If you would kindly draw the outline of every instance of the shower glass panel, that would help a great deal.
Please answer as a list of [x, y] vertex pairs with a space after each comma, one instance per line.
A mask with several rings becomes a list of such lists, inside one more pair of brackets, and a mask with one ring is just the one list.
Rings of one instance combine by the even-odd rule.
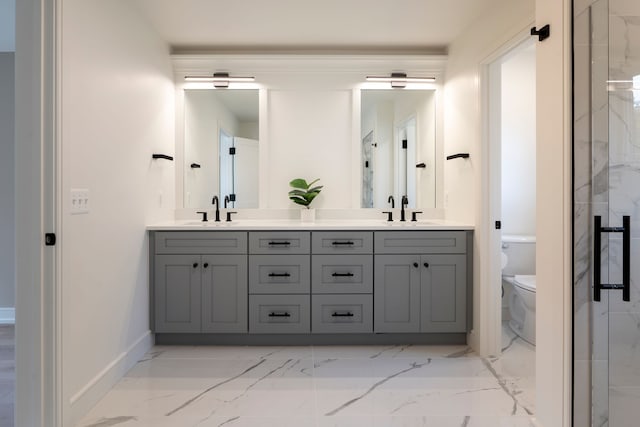
[[640, 418], [640, 145], [640, 3], [636, 0], [575, 0], [573, 5], [574, 31], [574, 335], [574, 388], [573, 425], [620, 427], [637, 425]]

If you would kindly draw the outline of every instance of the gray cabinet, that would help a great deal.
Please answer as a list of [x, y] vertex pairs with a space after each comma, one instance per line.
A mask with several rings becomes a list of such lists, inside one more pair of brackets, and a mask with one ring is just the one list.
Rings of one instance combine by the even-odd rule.
[[308, 295], [250, 295], [249, 299], [250, 303], [249, 328], [251, 333], [268, 334], [295, 333], [309, 333], [310, 329], [310, 301]]
[[313, 288], [312, 290], [314, 294], [333, 294], [348, 293], [353, 294], [373, 292], [373, 259], [372, 255], [316, 255], [314, 254], [312, 258], [312, 275], [311, 279]]
[[374, 316], [375, 320], [374, 331], [387, 333], [402, 332], [419, 332], [420, 326], [420, 282], [421, 278], [419, 266], [420, 257], [415, 255], [375, 255], [375, 284], [374, 299], [375, 303]]
[[201, 257], [197, 255], [155, 255], [154, 287], [155, 332], [177, 333], [200, 332], [201, 326], [201, 313], [200, 296], [202, 279], [200, 266]]
[[249, 255], [249, 273], [250, 293], [255, 294], [309, 294], [310, 286], [310, 260], [309, 255]]
[[202, 332], [213, 333], [247, 333], [247, 255], [206, 255], [202, 257], [203, 266], [201, 295], [202, 299]]
[[467, 286], [466, 255], [434, 255], [421, 255], [420, 310], [420, 331], [436, 333], [445, 332], [465, 332], [467, 324], [466, 295]]
[[312, 233], [312, 270], [311, 274], [312, 292], [312, 332], [317, 334], [328, 333], [373, 333], [373, 290], [374, 286], [373, 275], [373, 231], [342, 231], [326, 232]]
[[[330, 342], [350, 339], [336, 334], [359, 334], [354, 340], [384, 340], [384, 333], [410, 333], [422, 340], [421, 334], [433, 334], [434, 340], [449, 339], [464, 340], [470, 328], [471, 302], [471, 232], [463, 231], [386, 230], [378, 231], [244, 231], [209, 230], [205, 231], [159, 231], [151, 234], [151, 326], [161, 339], [177, 334], [202, 334], [209, 339], [268, 343], [272, 339], [264, 334], [327, 334], [313, 339]], [[204, 335], [224, 333], [225, 337]], [[247, 338], [235, 334], [255, 334]]]
[[152, 329], [158, 333], [198, 333], [202, 332], [223, 333], [247, 332], [247, 294], [248, 290], [247, 269], [247, 232], [157, 232], [151, 245], [155, 250], [154, 259], [152, 297], [153, 314], [152, 319]]
[[373, 310], [373, 306], [372, 302], [373, 298], [371, 294], [364, 294], [360, 295], [312, 295], [312, 331], [316, 333], [372, 333]]
[[468, 331], [468, 276], [465, 232], [437, 231], [420, 232], [403, 231], [399, 232], [377, 232], [376, 237], [374, 309], [374, 331], [392, 333], [406, 332], [443, 333], [462, 333]]
[[259, 334], [310, 333], [310, 247], [311, 233], [302, 231], [270, 231], [266, 232], [249, 232], [249, 332]]

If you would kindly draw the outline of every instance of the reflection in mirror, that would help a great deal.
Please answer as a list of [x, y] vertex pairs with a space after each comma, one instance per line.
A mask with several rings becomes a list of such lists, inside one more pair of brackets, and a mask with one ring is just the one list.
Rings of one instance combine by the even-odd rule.
[[402, 197], [407, 196], [410, 208], [430, 208], [435, 206], [435, 90], [362, 90], [361, 97], [362, 183], [362, 208], [389, 208], [393, 205], [399, 208]]
[[184, 183], [184, 208], [210, 208], [214, 194], [218, 195], [222, 204], [228, 198], [227, 206], [234, 208], [258, 208], [258, 143], [259, 125], [258, 90], [214, 90], [186, 89], [184, 95], [184, 127], [185, 135], [184, 158], [185, 162]]

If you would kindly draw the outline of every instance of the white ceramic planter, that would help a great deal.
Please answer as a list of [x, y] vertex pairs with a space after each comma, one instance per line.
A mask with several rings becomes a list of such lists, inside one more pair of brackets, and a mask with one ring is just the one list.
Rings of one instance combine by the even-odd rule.
[[315, 209], [312, 208], [308, 209], [304, 208], [305, 209], [301, 209], [301, 221], [304, 222], [315, 222]]

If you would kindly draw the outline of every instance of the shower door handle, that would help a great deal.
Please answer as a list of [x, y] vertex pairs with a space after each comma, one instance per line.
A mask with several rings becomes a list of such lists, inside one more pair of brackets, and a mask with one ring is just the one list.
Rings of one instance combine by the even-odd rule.
[[[630, 216], [623, 216], [623, 227], [601, 227], [601, 216], [594, 216], [594, 223], [594, 301], [601, 301], [601, 290], [623, 290], [623, 301], [630, 301]], [[601, 233], [623, 233], [623, 277], [622, 284], [601, 284]]]

